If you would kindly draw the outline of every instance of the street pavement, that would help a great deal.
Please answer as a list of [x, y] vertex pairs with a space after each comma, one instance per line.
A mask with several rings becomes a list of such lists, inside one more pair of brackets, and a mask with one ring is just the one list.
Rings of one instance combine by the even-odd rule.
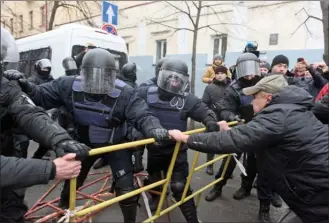
[[[257, 222], [257, 217], [259, 205], [256, 190], [253, 188], [251, 196], [239, 201], [233, 199], [231, 195], [240, 187], [240, 170], [236, 168], [233, 179], [228, 181], [228, 184], [224, 187], [222, 196], [213, 202], [207, 202], [204, 200], [205, 192], [202, 194], [202, 198], [198, 210], [199, 219], [204, 223], [209, 222]], [[115, 204], [104, 210], [96, 216], [92, 218], [92, 222], [123, 222], [123, 220], [120, 209], [118, 204]], [[27, 190], [26, 199], [28, 206], [31, 207], [49, 188], [54, 182], [54, 180], [47, 185], [40, 185], [32, 187]], [[210, 183], [215, 178], [205, 173], [205, 168], [199, 172], [195, 173], [191, 185], [194, 191]], [[276, 208], [271, 205], [271, 215], [273, 222], [276, 222], [287, 209], [285, 203], [282, 208]], [[186, 222], [178, 207], [170, 213], [171, 222]], [[140, 222], [148, 218], [143, 199], [140, 199], [141, 206], [138, 210], [137, 221]], [[103, 182], [99, 182], [83, 191], [91, 193], [98, 191]], [[60, 189], [60, 185], [45, 199], [48, 200], [58, 197]], [[30, 157], [36, 149], [37, 144], [33, 142], [30, 144], [29, 155]], [[54, 211], [50, 209], [44, 209], [36, 213], [39, 215], [52, 213]], [[198, 165], [206, 162], [206, 154], [200, 154]], [[190, 166], [191, 165], [195, 152], [190, 150], [188, 153]], [[154, 222], [169, 222], [167, 214]], [[96, 176], [89, 176], [86, 182], [87, 183], [96, 178]], [[215, 171], [220, 167], [220, 161], [215, 164]], [[101, 169], [100, 171], [105, 171], [110, 169], [106, 167]], [[172, 196], [170, 194], [168, 201], [172, 204], [171, 200]], [[78, 202], [80, 205], [83, 203]], [[92, 172], [96, 172], [93, 169]]]

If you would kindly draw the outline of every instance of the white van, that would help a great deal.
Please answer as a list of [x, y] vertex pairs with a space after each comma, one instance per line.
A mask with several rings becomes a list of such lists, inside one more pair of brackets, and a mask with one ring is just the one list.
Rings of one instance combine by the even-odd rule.
[[125, 41], [121, 37], [110, 34], [103, 30], [86, 26], [74, 24], [62, 25], [57, 29], [43, 33], [20, 39], [16, 41], [20, 55], [20, 62], [17, 68], [28, 77], [34, 73], [34, 65], [37, 60], [44, 58], [50, 59], [52, 63], [52, 68], [51, 73], [55, 79], [65, 74], [62, 64], [63, 59], [69, 56], [73, 57], [81, 52], [85, 49], [86, 44], [91, 43], [95, 46], [109, 50], [109, 52], [115, 55], [118, 72], [128, 60], [127, 50]]

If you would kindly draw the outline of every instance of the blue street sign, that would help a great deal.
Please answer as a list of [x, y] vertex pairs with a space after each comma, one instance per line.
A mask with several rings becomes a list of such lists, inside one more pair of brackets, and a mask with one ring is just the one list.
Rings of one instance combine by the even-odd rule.
[[118, 25], [118, 6], [106, 1], [102, 1], [102, 19], [103, 23], [105, 23], [109, 24]]
[[116, 35], [118, 35], [116, 28], [112, 25], [110, 24], [104, 24], [102, 28], [102, 30], [104, 30], [111, 34]]

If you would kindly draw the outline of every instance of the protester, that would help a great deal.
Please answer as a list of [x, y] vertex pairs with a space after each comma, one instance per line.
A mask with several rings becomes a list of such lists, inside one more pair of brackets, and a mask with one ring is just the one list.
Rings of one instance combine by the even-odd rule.
[[[218, 104], [220, 104], [220, 100], [223, 98], [225, 89], [228, 87], [231, 82], [230, 78], [228, 76], [228, 69], [224, 66], [219, 66], [215, 68], [215, 76], [211, 84], [207, 85], [203, 94], [202, 101], [211, 109], [216, 113], [217, 119], [218, 120], [220, 120], [220, 114], [218, 111]], [[213, 165], [214, 164], [212, 164], [207, 167], [206, 171], [209, 175], [213, 175], [214, 174]], [[213, 159], [214, 158], [214, 154], [207, 154], [207, 161], [209, 161]]]
[[271, 75], [258, 82], [255, 86], [243, 89], [244, 94], [255, 96], [252, 104], [256, 116], [248, 123], [230, 129], [225, 121], [220, 123], [221, 132], [197, 134], [189, 136], [177, 130], [169, 131], [170, 136], [177, 141], [186, 142], [189, 148], [200, 152], [221, 154], [232, 153], [240, 153], [246, 151], [254, 151], [257, 155], [258, 170], [268, 175], [267, 183], [272, 186], [290, 208], [305, 223], [320, 223], [328, 222], [329, 172], [328, 127], [317, 120], [312, 112], [313, 100], [310, 94], [302, 89], [295, 86], [289, 86], [285, 79], [280, 75]]
[[[202, 78], [202, 80], [204, 83], [211, 84], [215, 76], [215, 71], [216, 67], [221, 66], [225, 66], [223, 60], [222, 56], [218, 54], [213, 57], [213, 61], [212, 66], [207, 68]], [[228, 77], [231, 78], [232, 76], [229, 70], [228, 72]]]

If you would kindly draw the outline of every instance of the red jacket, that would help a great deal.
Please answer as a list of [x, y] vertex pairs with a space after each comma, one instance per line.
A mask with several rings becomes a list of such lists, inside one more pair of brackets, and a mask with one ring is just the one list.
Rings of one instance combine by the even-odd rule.
[[329, 84], [327, 83], [321, 90], [315, 100], [315, 102], [319, 100], [321, 100], [321, 98], [327, 94], [328, 94], [329, 90]]

